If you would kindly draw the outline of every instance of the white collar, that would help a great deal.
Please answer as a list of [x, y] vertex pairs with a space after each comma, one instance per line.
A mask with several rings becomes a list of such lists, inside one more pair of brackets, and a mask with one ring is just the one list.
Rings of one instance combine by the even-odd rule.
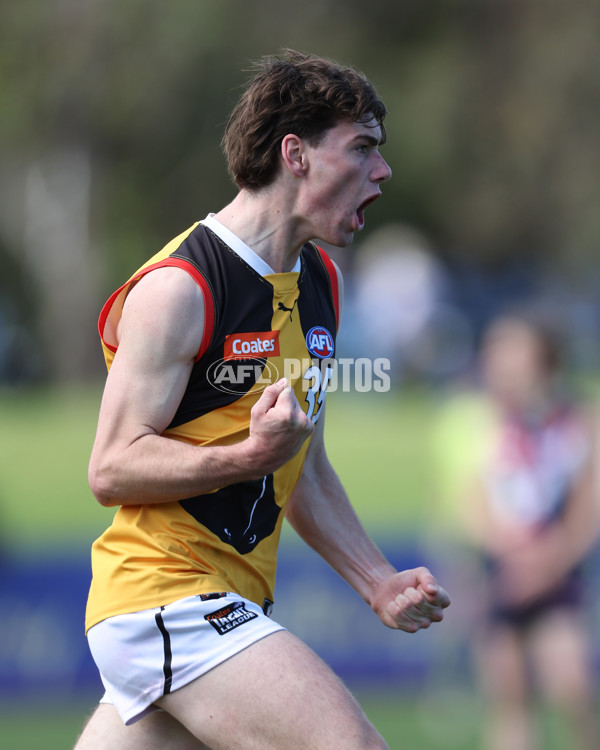
[[[261, 276], [271, 275], [276, 273], [267, 263], [244, 242], [220, 222], [215, 217], [214, 213], [211, 213], [203, 220], [199, 222], [211, 230]], [[300, 256], [291, 272], [298, 272], [301, 270]]]

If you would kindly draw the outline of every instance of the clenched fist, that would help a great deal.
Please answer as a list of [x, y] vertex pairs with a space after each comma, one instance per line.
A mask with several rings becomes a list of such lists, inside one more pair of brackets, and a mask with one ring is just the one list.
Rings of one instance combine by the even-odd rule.
[[451, 603], [448, 595], [427, 568], [422, 567], [395, 573], [380, 584], [373, 598], [372, 607], [384, 624], [391, 628], [403, 630], [407, 632], [415, 632], [443, 619], [443, 611]]
[[263, 476], [273, 472], [295, 456], [314, 429], [314, 425], [301, 408], [293, 390], [286, 378], [283, 378], [276, 383], [266, 388], [257, 402], [251, 410], [250, 433], [246, 443], [247, 454], [252, 467], [256, 469], [256, 476]]

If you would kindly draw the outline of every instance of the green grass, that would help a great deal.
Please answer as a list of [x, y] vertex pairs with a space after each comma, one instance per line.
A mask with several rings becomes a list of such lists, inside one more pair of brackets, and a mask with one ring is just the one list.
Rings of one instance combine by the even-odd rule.
[[93, 499], [87, 483], [87, 464], [94, 437], [100, 394], [99, 388], [76, 388], [0, 391], [0, 523], [2, 543], [12, 551], [25, 553], [29, 550], [59, 549], [65, 545], [87, 546], [110, 517]]
[[[482, 711], [477, 698], [471, 694], [455, 690], [419, 698], [399, 692], [362, 691], [357, 696], [368, 717], [381, 733], [392, 750], [478, 750], [481, 745]], [[57, 703], [49, 707], [34, 706], [17, 708], [10, 711], [5, 707], [0, 710], [0, 746], [12, 750], [71, 750], [81, 730], [86, 717], [95, 708], [92, 702], [81, 702], [76, 705]], [[538, 716], [545, 750], [571, 750], [572, 745], [558, 716], [547, 711], [539, 711]]]
[[[87, 547], [110, 521], [113, 511], [101, 508], [94, 500], [87, 483], [87, 465], [94, 436], [101, 393], [100, 386], [55, 389], [0, 391], [0, 537], [4, 545], [23, 554], [31, 550]], [[435, 406], [431, 398], [417, 393], [401, 396], [395, 393], [369, 395], [334, 393], [329, 397], [326, 438], [330, 458], [348, 489], [354, 504], [369, 529], [400, 528], [422, 522], [433, 487], [431, 470], [426, 458]]]
[[391, 392], [380, 394], [355, 394], [333, 393], [328, 400], [326, 427], [326, 443], [329, 456], [348, 491], [354, 505], [366, 524], [377, 529], [386, 529], [391, 524], [421, 524], [425, 519], [425, 503], [435, 488], [429, 460], [433, 421], [436, 408], [434, 398], [422, 392], [404, 393]]
[[91, 711], [89, 706], [83, 707], [80, 711], [64, 706], [57, 705], [51, 712], [46, 708], [21, 708], [9, 713], [0, 712], [0, 736], [2, 740], [2, 746], [9, 750], [70, 750], [74, 745], [83, 725], [84, 717]]
[[[411, 747], [420, 750], [451, 750], [456, 747], [462, 750], [475, 750], [476, 728], [465, 704], [460, 707], [463, 722], [458, 732], [456, 728], [460, 719], [455, 713], [452, 723], [448, 724], [447, 717], [428, 716], [428, 707], [399, 694], [364, 693], [357, 696], [369, 718], [385, 738], [392, 750], [404, 750]], [[1, 745], [9, 750], [68, 750], [72, 748], [81, 729], [85, 718], [93, 708], [89, 703], [74, 707], [56, 705], [52, 711], [45, 709], [17, 710], [8, 714], [0, 712], [0, 731]], [[443, 733], [440, 724], [443, 720], [445, 724]]]

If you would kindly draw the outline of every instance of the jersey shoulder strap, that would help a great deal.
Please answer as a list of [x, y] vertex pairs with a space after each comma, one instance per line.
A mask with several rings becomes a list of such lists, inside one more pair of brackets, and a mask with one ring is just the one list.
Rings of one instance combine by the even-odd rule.
[[340, 309], [339, 286], [337, 269], [334, 263], [326, 252], [321, 247], [314, 245], [317, 251], [318, 256], [328, 276], [332, 301], [334, 307], [336, 322], [336, 331], [339, 327], [340, 319]]

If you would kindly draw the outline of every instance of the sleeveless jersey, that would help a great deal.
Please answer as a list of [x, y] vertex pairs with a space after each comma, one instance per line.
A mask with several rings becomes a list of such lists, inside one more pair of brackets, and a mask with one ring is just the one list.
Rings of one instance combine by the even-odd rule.
[[[175, 266], [187, 271], [203, 290], [205, 310], [205, 331], [184, 395], [164, 436], [199, 446], [232, 444], [243, 440], [249, 435], [250, 411], [265, 387], [283, 376], [287, 376], [305, 413], [316, 423], [324, 400], [328, 377], [327, 360], [333, 357], [338, 318], [337, 272], [328, 256], [312, 242], [303, 246], [295, 271], [262, 275], [255, 269], [263, 262], [244, 259], [238, 250], [252, 251], [211, 217], [195, 225], [169, 243], [109, 298], [100, 315], [99, 330], [108, 369], [117, 350], [115, 333], [127, 293], [143, 275], [163, 266]], [[86, 614], [86, 630], [109, 616], [161, 606], [187, 596], [222, 591], [233, 591], [267, 608], [273, 601], [277, 548], [286, 503], [301, 473], [309, 439], [297, 455], [273, 474], [177, 502], [119, 507], [111, 525], [92, 546], [92, 580]]]
[[516, 524], [533, 530], [543, 528], [560, 518], [582, 465], [588, 453], [589, 438], [586, 425], [577, 410], [569, 406], [559, 406], [546, 417], [528, 422], [513, 415], [507, 415], [497, 426], [492, 443], [492, 448], [484, 473], [484, 480], [493, 509], [499, 514], [509, 518]]

